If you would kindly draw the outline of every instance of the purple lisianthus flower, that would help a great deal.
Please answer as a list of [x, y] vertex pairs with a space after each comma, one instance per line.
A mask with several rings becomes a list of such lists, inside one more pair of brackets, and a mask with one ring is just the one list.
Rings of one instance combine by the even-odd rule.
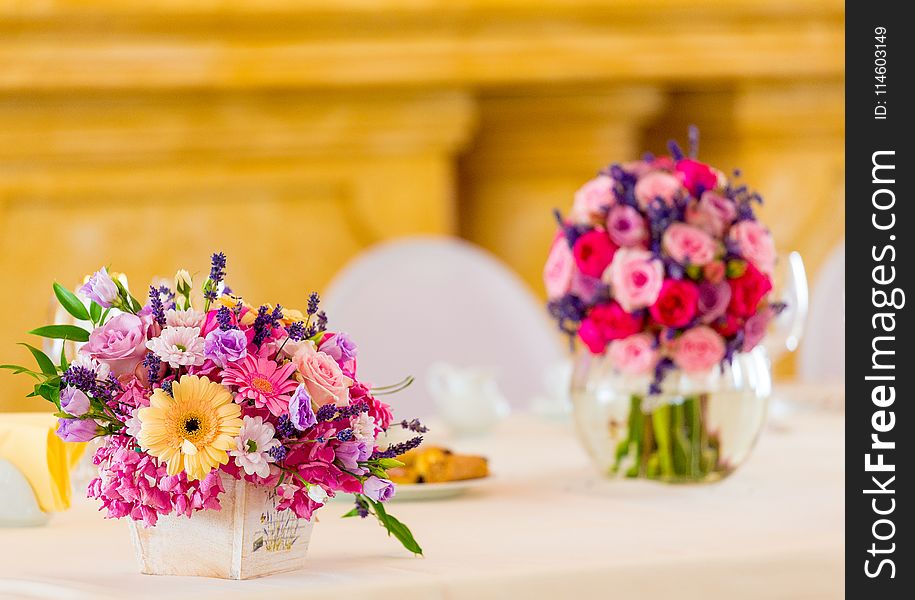
[[363, 468], [359, 467], [358, 462], [368, 460], [372, 453], [371, 449], [363, 442], [353, 441], [341, 443], [335, 450], [335, 456], [340, 462], [343, 467], [349, 472], [358, 475], [362, 475], [365, 471]]
[[63, 411], [75, 417], [80, 417], [88, 412], [90, 405], [90, 401], [87, 395], [82, 391], [73, 386], [68, 386], [60, 391], [60, 406]]
[[729, 304], [731, 297], [731, 287], [724, 281], [715, 284], [706, 281], [698, 285], [698, 297], [697, 308], [700, 321], [706, 324], [710, 323], [723, 316]]
[[307, 388], [304, 384], [299, 384], [289, 400], [288, 408], [289, 412], [290, 420], [293, 426], [300, 431], [304, 431], [317, 423], [317, 419], [312, 407], [312, 400]]
[[620, 204], [615, 206], [609, 211], [607, 221], [607, 231], [612, 241], [622, 247], [632, 247], [641, 244], [648, 236], [648, 230], [644, 220], [639, 211], [628, 205]]
[[325, 343], [321, 343], [320, 351], [330, 355], [338, 364], [342, 368], [356, 358], [357, 352], [357, 346], [349, 336], [345, 333], [337, 333]]
[[78, 289], [84, 296], [105, 308], [111, 307], [119, 297], [119, 291], [117, 286], [107, 271], [108, 270], [104, 267], [94, 273], [84, 285]]
[[245, 358], [247, 354], [247, 339], [244, 333], [237, 329], [224, 330], [220, 329], [214, 329], [205, 337], [204, 356], [223, 369], [230, 363], [236, 362]]
[[75, 419], [58, 419], [59, 424], [56, 433], [64, 442], [87, 442], [94, 438], [98, 434], [99, 428], [95, 421], [90, 419], [85, 420]]
[[395, 492], [395, 486], [391, 481], [377, 477], [372, 475], [363, 482], [363, 494], [369, 498], [377, 502], [386, 502], [394, 496]]
[[744, 327], [744, 335], [742, 351], [746, 352], [752, 350], [765, 336], [769, 322], [772, 320], [773, 313], [770, 309], [765, 308], [754, 315], [747, 320]]

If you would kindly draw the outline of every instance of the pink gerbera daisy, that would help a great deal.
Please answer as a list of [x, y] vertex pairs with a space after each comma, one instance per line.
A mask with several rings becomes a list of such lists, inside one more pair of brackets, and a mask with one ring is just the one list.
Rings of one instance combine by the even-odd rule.
[[222, 384], [238, 387], [236, 402], [240, 403], [245, 399], [252, 399], [256, 408], [266, 407], [272, 415], [279, 416], [286, 412], [291, 394], [299, 384], [291, 377], [295, 370], [295, 365], [290, 363], [280, 366], [274, 361], [262, 356], [253, 356], [249, 354], [244, 360], [233, 364], [223, 372]]

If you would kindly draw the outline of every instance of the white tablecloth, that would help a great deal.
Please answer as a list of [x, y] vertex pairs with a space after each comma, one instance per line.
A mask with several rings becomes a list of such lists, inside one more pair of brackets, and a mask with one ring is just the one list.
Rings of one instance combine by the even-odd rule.
[[630, 480], [605, 481], [595, 476], [568, 423], [552, 423], [531, 417], [513, 416], [489, 438], [452, 443], [458, 449], [483, 452], [490, 457], [494, 478], [463, 497], [445, 501], [392, 503], [389, 510], [410, 526], [425, 550], [425, 558], [414, 558], [373, 522], [336, 518], [351, 506], [335, 502], [322, 510], [312, 538], [307, 567], [302, 571], [241, 582], [201, 578], [143, 576], [138, 573], [125, 522], [103, 520], [89, 501], [81, 501], [68, 513], [55, 515], [48, 527], [0, 531], [0, 598], [115, 598], [175, 600], [183, 599], [300, 598], [474, 598], [615, 598], [674, 597], [678, 600], [720, 598], [839, 598], [844, 592], [844, 416], [833, 412], [803, 410], [781, 416], [781, 427], [767, 429], [749, 462], [726, 481], [713, 485], [673, 486]]

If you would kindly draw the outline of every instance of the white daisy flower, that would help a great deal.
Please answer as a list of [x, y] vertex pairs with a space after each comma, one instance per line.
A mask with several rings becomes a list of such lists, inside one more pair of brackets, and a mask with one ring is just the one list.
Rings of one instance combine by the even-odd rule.
[[197, 366], [202, 365], [205, 359], [204, 355], [205, 339], [199, 336], [200, 327], [190, 327], [180, 326], [176, 327], [166, 326], [159, 336], [148, 341], [145, 346], [162, 360], [166, 362], [173, 368], [181, 366]]
[[261, 416], [253, 417], [245, 416], [239, 435], [236, 441], [236, 449], [228, 453], [235, 458], [235, 464], [244, 470], [247, 475], [257, 475], [263, 478], [270, 477], [270, 463], [275, 462], [275, 458], [269, 454], [270, 450], [281, 445], [280, 441], [274, 438], [275, 432], [274, 426], [268, 422], [264, 422]]
[[205, 319], [205, 313], [197, 311], [191, 308], [183, 310], [170, 309], [165, 312], [166, 325], [170, 327], [202, 327]]

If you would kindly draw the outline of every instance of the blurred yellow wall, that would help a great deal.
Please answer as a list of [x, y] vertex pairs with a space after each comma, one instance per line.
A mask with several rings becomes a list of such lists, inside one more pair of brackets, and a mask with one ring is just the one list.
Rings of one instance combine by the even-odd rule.
[[[576, 186], [610, 161], [636, 157], [644, 148], [661, 152], [668, 137], [684, 138], [689, 122], [702, 126], [701, 157], [726, 169], [738, 165], [767, 199], [764, 215], [782, 248], [801, 250], [813, 274], [843, 234], [843, 3], [836, 0], [750, 2], [746, 0], [405, 0], [324, 2], [285, 0], [234, 3], [122, 0], [61, 0], [33, 3], [0, 0], [0, 257], [5, 293], [0, 296], [0, 363], [26, 361], [24, 330], [50, 321], [52, 280], [71, 285], [103, 263], [130, 274], [135, 289], [181, 265], [203, 274], [208, 253], [219, 248], [230, 254], [230, 285], [264, 300], [299, 305], [309, 290], [320, 289], [349, 258], [380, 240], [417, 233], [457, 233], [493, 251], [519, 272], [539, 295], [539, 271], [553, 230], [551, 208], [568, 206]], [[38, 402], [21, 400], [29, 383], [0, 372], [0, 409], [35, 408]]]

